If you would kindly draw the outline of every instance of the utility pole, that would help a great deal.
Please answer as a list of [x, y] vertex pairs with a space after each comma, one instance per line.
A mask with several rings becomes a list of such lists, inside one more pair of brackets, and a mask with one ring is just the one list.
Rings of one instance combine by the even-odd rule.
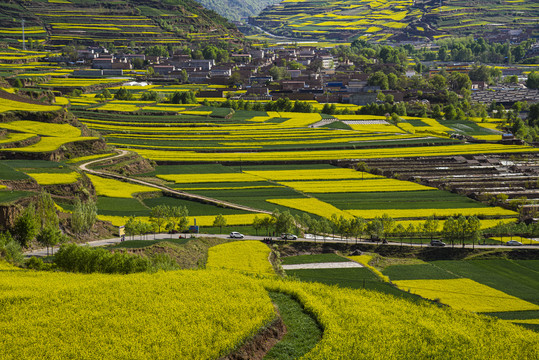
[[24, 30], [25, 20], [23, 19], [21, 20], [22, 26], [22, 40], [23, 50], [26, 50], [25, 41], [25, 34]]

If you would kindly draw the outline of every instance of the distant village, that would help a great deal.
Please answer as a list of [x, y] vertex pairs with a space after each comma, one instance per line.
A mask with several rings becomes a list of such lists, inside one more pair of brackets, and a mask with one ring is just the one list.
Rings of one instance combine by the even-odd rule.
[[[245, 90], [231, 100], [275, 100], [286, 97], [292, 101], [316, 101], [322, 103], [340, 103], [360, 105], [367, 105], [377, 101], [378, 94], [392, 95], [395, 102], [414, 100], [418, 89], [401, 91], [393, 90], [383, 90], [380, 86], [369, 84], [369, 77], [373, 74], [359, 71], [350, 60], [341, 61], [331, 53], [330, 48], [272, 46], [264, 49], [253, 49], [243, 53], [230, 53], [228, 62], [219, 64], [213, 59], [194, 59], [184, 53], [176, 53], [169, 57], [134, 54], [111, 53], [104, 47], [91, 47], [77, 50], [77, 61], [64, 57], [46, 58], [47, 62], [65, 62], [78, 67], [73, 73], [73, 77], [115, 77], [132, 76], [153, 84], [174, 83], [182, 83], [220, 85], [221, 87], [197, 93], [198, 98], [219, 98], [233, 90]], [[532, 103], [539, 103], [539, 90], [527, 89], [525, 85], [526, 73], [535, 68], [525, 65], [516, 65], [501, 67], [502, 79], [513, 77], [518, 81], [491, 85], [484, 81], [472, 81], [472, 100], [488, 104], [494, 101], [508, 108], [518, 101]], [[459, 62], [422, 62], [427, 70], [420, 74], [410, 68], [403, 75], [410, 79], [420, 76], [431, 77], [443, 71], [448, 75], [454, 72], [467, 73], [472, 69], [473, 63]], [[376, 59], [371, 59], [376, 70], [381, 71], [393, 68], [394, 64], [378, 63]], [[134, 63], [143, 64], [149, 71], [135, 68]], [[530, 51], [539, 55], [539, 44], [536, 44]]]

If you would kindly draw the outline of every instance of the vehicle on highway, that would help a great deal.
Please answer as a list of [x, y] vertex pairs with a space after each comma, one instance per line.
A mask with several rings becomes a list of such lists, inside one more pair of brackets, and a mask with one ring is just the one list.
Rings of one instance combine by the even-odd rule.
[[446, 246], [446, 244], [440, 240], [431, 240], [430, 245], [431, 246], [435, 246], [442, 247]]
[[281, 235], [281, 239], [286, 240], [297, 240], [297, 236], [293, 234], [284, 233], [282, 234]]
[[520, 246], [524, 245], [520, 242], [515, 240], [509, 240], [511, 241], [507, 241], [506, 244], [508, 246]]
[[244, 235], [238, 232], [231, 232], [229, 237], [231, 238], [235, 238], [242, 239], [244, 238]]

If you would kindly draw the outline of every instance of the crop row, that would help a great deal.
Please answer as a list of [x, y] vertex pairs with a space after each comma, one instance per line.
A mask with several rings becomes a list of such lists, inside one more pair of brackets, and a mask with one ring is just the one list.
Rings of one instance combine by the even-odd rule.
[[427, 147], [423, 146], [407, 148], [386, 148], [373, 150], [369, 149], [353, 150], [331, 150], [309, 151], [273, 151], [254, 153], [199, 153], [192, 151], [173, 151], [134, 149], [134, 151], [146, 158], [157, 161], [176, 161], [187, 162], [191, 161], [204, 162], [227, 161], [263, 161], [326, 160], [361, 159], [399, 157], [436, 156], [446, 156], [472, 154], [503, 153], [514, 153], [535, 152], [539, 150], [528, 146], [516, 145], [483, 144], [479, 145], [475, 144], [462, 144], [464, 145], [441, 146]]

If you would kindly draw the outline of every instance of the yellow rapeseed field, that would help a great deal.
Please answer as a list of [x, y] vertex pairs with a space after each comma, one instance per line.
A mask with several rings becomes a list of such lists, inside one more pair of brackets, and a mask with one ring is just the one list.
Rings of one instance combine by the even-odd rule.
[[81, 137], [81, 130], [68, 124], [57, 124], [47, 123], [35, 121], [29, 121], [23, 120], [21, 121], [15, 121], [7, 123], [0, 123], [0, 128], [19, 131], [29, 133], [37, 134], [47, 136], [51, 136], [72, 138]]
[[491, 312], [514, 311], [539, 310], [539, 306], [474, 281], [470, 279], [462, 278], [458, 279], [430, 280], [405, 280], [395, 281], [396, 285], [403, 290], [412, 292], [429, 299], [440, 299], [441, 302], [454, 308], [476, 312]]
[[43, 112], [56, 111], [60, 110], [61, 108], [60, 106], [44, 105], [30, 104], [2, 98], [0, 101], [0, 112], [15, 111]]
[[438, 209], [381, 209], [346, 210], [355, 216], [361, 217], [369, 219], [387, 214], [391, 217], [396, 218], [426, 218], [430, 216], [434, 216], [445, 217], [457, 215], [472, 216], [472, 215], [485, 216], [517, 216], [516, 212], [498, 207], [480, 207], [476, 208], [460, 208]]
[[309, 169], [287, 170], [276, 170], [244, 171], [247, 173], [267, 179], [277, 181], [302, 180], [322, 180], [345, 179], [357, 179], [382, 178], [379, 176], [364, 172], [360, 172], [353, 169], [343, 168], [336, 168], [330, 169]]
[[189, 271], [161, 272], [155, 274], [111, 275], [88, 275], [26, 271], [0, 271], [0, 301], [3, 305], [0, 315], [0, 353], [3, 359], [216, 359], [227, 354], [273, 319], [275, 315], [273, 306], [264, 288], [253, 279], [221, 270]]
[[39, 185], [46, 185], [67, 184], [74, 183], [78, 181], [81, 175], [77, 172], [71, 172], [69, 173], [29, 173], [29, 175], [36, 180]]
[[443, 308], [427, 302], [414, 303], [378, 292], [363, 290], [346, 289], [314, 283], [272, 280], [263, 280], [267, 290], [283, 292], [291, 295], [303, 304], [304, 308], [315, 316], [324, 330], [322, 339], [303, 359], [435, 359], [536, 359], [539, 355], [538, 343], [539, 335], [533, 331], [493, 318], [464, 312], [450, 308]]
[[220, 269], [234, 270], [250, 274], [275, 275], [273, 268], [269, 260], [270, 248], [261, 242], [257, 241], [237, 241], [218, 245], [210, 248], [208, 254], [208, 259], [206, 268], [211, 269], [215, 268]]
[[[432, 156], [443, 156], [472, 154], [505, 153], [539, 152], [539, 149], [527, 146], [515, 145], [487, 144], [461, 144], [457, 145], [398, 148], [364, 149], [351, 150], [289, 151], [247, 152], [240, 153], [236, 152], [224, 153], [198, 153], [194, 151], [174, 151], [135, 149], [133, 150], [146, 158], [158, 161], [188, 161], [205, 162], [228, 161], [239, 161], [240, 157], [244, 161], [272, 161], [295, 160], [330, 160], [384, 158], [395, 157], [397, 153], [399, 157]], [[162, 130], [171, 131], [171, 128]]]
[[88, 161], [105, 157], [107, 157], [117, 154], [115, 153], [107, 153], [105, 154], [99, 154], [86, 156], [75, 158], [70, 159], [65, 163], [76, 163], [81, 162]]
[[117, 180], [99, 177], [94, 175], [88, 174], [88, 176], [92, 182], [95, 188], [98, 195], [110, 197], [126, 198], [130, 198], [135, 193], [160, 191], [151, 187], [124, 182]]
[[272, 203], [283, 206], [314, 214], [325, 217], [329, 219], [333, 215], [342, 216], [349, 219], [354, 217], [350, 213], [343, 211], [328, 203], [319, 200], [315, 198], [299, 198], [297, 199], [268, 199], [265, 201]]
[[400, 191], [433, 190], [433, 188], [411, 182], [385, 178], [379, 179], [355, 180], [325, 181], [294, 181], [280, 182], [280, 184], [290, 187], [303, 192], [312, 193], [331, 193], [354, 192], [375, 192]]

